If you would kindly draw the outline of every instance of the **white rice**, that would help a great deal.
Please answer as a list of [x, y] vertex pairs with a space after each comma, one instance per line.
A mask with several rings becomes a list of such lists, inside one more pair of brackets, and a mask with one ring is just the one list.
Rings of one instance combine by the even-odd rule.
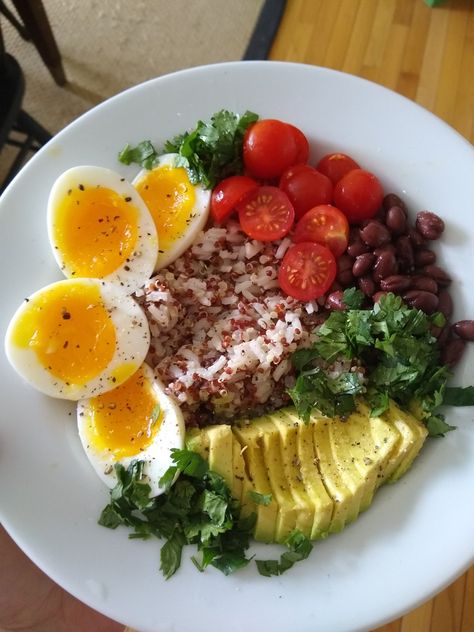
[[289, 402], [287, 390], [294, 382], [291, 358], [294, 351], [311, 343], [313, 329], [321, 321], [316, 300], [305, 304], [283, 294], [279, 288], [277, 277], [280, 261], [291, 242], [287, 239], [274, 243], [257, 242], [246, 237], [236, 222], [231, 222], [224, 228], [214, 227], [202, 232], [189, 250], [166, 269], [160, 271], [136, 297], [145, 309], [150, 325], [152, 341], [148, 360], [171, 395], [179, 402], [188, 424], [207, 424], [274, 409]]

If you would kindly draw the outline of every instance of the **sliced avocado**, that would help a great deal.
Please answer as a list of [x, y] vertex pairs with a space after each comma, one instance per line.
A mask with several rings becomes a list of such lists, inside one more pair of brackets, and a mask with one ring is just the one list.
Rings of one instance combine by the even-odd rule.
[[185, 444], [187, 449], [194, 452], [198, 453], [201, 457], [207, 461], [209, 461], [209, 438], [206, 432], [199, 428], [193, 428], [186, 431]]
[[233, 459], [233, 436], [231, 426], [224, 424], [219, 425], [210, 426], [204, 430], [207, 435], [209, 443], [209, 468], [222, 476], [229, 487], [232, 491], [234, 484]]
[[270, 542], [274, 541], [278, 510], [278, 505], [273, 495], [271, 486], [269, 481], [260, 443], [258, 442], [259, 434], [252, 425], [245, 426], [234, 426], [233, 431], [241, 446], [241, 451], [245, 464], [248, 479], [253, 483], [253, 490], [247, 491], [254, 491], [261, 494], [272, 494], [272, 501], [267, 505], [258, 504], [256, 507], [257, 519], [254, 534], [255, 539], [265, 542]]
[[396, 403], [391, 400], [389, 410], [384, 413], [384, 418], [395, 426], [401, 435], [402, 439], [398, 449], [398, 456], [391, 465], [387, 468], [385, 480], [390, 483], [396, 482], [411, 466], [414, 460], [422, 448], [428, 432], [425, 426], [410, 414], [397, 407]]
[[280, 443], [280, 435], [278, 429], [271, 420], [268, 416], [263, 422], [262, 417], [255, 423], [261, 434], [259, 440], [262, 446], [264, 459], [273, 495], [277, 502], [279, 507], [275, 536], [276, 541], [282, 543], [286, 540], [289, 534], [296, 528], [299, 512], [299, 508], [295, 503], [285, 473]]
[[333, 451], [331, 443], [330, 433], [331, 419], [312, 415], [310, 421], [312, 425], [315, 455], [324, 485], [333, 499], [335, 504], [329, 531], [338, 532], [342, 530], [346, 523], [354, 519], [357, 515], [360, 503], [360, 496], [354, 496], [352, 491], [347, 485], [341, 472], [341, 468]]
[[233, 456], [232, 460], [233, 466], [233, 481], [231, 489], [232, 493], [232, 496], [241, 502], [242, 508], [243, 510], [243, 504], [242, 493], [244, 481], [246, 477], [244, 460], [241, 451], [241, 447], [239, 442], [232, 433], [232, 452]]
[[[296, 526], [307, 538], [313, 539], [319, 535], [320, 529], [318, 528], [313, 532], [313, 526], [315, 522], [315, 511], [321, 506], [319, 495], [314, 503], [311, 497], [311, 490], [307, 489], [301, 466], [301, 462], [298, 452], [298, 438], [300, 430], [300, 420], [295, 419], [294, 409], [283, 409], [273, 413], [271, 417], [280, 434], [282, 459], [283, 466], [285, 473], [294, 502], [298, 509], [298, 516]], [[321, 482], [322, 491], [326, 496], [329, 507], [328, 518], [326, 529], [329, 524], [333, 504]], [[310, 464], [314, 459], [314, 453], [311, 439], [310, 445], [312, 450]], [[319, 528], [319, 518], [315, 524]], [[319, 471], [315, 473], [319, 478]]]
[[371, 503], [375, 491], [383, 479], [387, 464], [400, 438], [397, 430], [379, 417], [369, 417], [370, 411], [366, 405], [359, 403], [357, 411], [351, 414], [345, 422], [341, 424], [341, 432], [345, 435], [352, 464], [360, 474], [366, 482], [361, 502], [360, 511], [366, 510]]

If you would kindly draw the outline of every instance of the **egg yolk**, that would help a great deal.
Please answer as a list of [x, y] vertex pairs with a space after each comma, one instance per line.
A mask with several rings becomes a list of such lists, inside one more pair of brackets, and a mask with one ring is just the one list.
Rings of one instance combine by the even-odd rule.
[[56, 209], [53, 228], [55, 246], [61, 255], [63, 263], [71, 276], [103, 278], [120, 268], [133, 255], [138, 235], [138, 210], [131, 202], [131, 198], [122, 196], [110, 189], [103, 187], [87, 187], [81, 185], [70, 189]]
[[82, 385], [98, 375], [107, 367], [114, 355], [116, 347], [116, 338], [115, 327], [108, 312], [103, 303], [99, 287], [89, 284], [62, 282], [47, 288], [35, 297], [31, 299], [17, 321], [13, 333], [13, 341], [17, 346], [34, 351], [39, 362], [48, 372], [70, 385]]
[[193, 210], [195, 203], [195, 194], [194, 187], [188, 177], [186, 170], [181, 167], [161, 166], [150, 171], [137, 182], [136, 188], [148, 207], [155, 223], [159, 238], [160, 250], [167, 251], [173, 243], [179, 240], [184, 234], [193, 216]]
[[116, 459], [135, 455], [146, 449], [153, 441], [162, 421], [163, 415], [160, 409], [152, 384], [140, 367], [131, 378], [115, 389], [90, 400], [90, 410], [88, 418], [88, 440], [97, 449], [101, 451], [110, 451]]

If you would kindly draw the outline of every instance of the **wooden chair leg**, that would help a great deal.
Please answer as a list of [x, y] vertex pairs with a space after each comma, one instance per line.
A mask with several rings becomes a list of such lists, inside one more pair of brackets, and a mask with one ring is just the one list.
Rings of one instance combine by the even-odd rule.
[[32, 39], [41, 57], [57, 84], [62, 86], [66, 83], [66, 79], [59, 50], [52, 31], [42, 0], [12, 0], [14, 6]]

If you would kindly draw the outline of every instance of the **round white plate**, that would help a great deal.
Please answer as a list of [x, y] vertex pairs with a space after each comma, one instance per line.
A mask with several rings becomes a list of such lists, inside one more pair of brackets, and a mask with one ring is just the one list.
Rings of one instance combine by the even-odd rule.
[[[444, 587], [472, 563], [474, 555], [474, 409], [449, 410], [449, 421], [459, 427], [443, 439], [429, 441], [412, 470], [397, 485], [380, 490], [370, 510], [342, 533], [316, 544], [311, 557], [281, 577], [261, 578], [254, 565], [227, 578], [212, 568], [199, 575], [185, 550], [183, 566], [173, 578], [165, 582], [159, 571], [159, 541], [128, 541], [126, 529], [106, 530], [95, 522], [109, 495], [81, 452], [72, 405], [44, 397], [24, 384], [0, 355], [0, 518], [14, 539], [46, 573], [80, 599], [109, 616], [144, 632], [225, 629], [230, 632], [271, 627], [274, 632], [352, 632], [371, 628], [402, 614]], [[309, 135], [314, 159], [333, 149], [347, 152], [380, 177], [386, 190], [400, 193], [413, 211], [431, 208], [448, 222], [439, 257], [454, 276], [455, 319], [474, 317], [474, 278], [472, 269], [474, 241], [474, 153], [470, 144], [440, 120], [411, 102], [379, 86], [345, 74], [310, 66], [265, 62], [240, 62], [192, 69], [166, 76], [133, 88], [93, 109], [54, 138], [21, 172], [0, 201], [0, 278], [2, 302], [0, 329], [3, 337], [9, 319], [24, 297], [60, 276], [47, 242], [46, 205], [51, 184], [62, 171], [75, 165], [90, 164], [113, 168], [131, 178], [137, 171], [119, 164], [116, 157], [123, 145], [149, 138], [158, 144], [223, 108], [242, 113], [249, 108], [264, 117], [282, 118], [301, 127]], [[472, 344], [454, 378], [458, 385], [474, 384], [474, 348]], [[258, 555], [277, 556], [279, 548], [259, 546]]]

